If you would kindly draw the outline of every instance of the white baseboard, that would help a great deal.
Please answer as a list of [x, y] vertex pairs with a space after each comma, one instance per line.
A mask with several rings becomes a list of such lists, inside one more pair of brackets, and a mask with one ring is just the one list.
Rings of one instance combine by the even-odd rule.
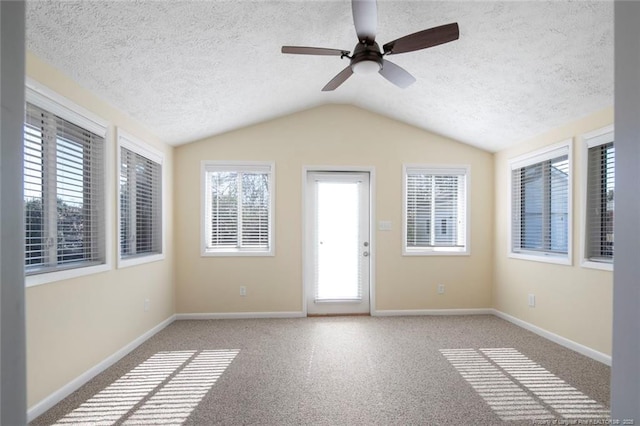
[[479, 308], [475, 309], [431, 309], [409, 310], [376, 310], [371, 313], [372, 316], [427, 316], [450, 315], [489, 315], [493, 314], [493, 309], [489, 308]]
[[502, 312], [495, 309], [492, 309], [494, 315], [521, 327], [558, 344], [609, 366], [613, 365], [611, 356], [595, 350], [586, 346], [551, 332], [532, 324]]
[[288, 312], [286, 311], [281, 311], [277, 312], [244, 312], [222, 313], [183, 313], [175, 315], [176, 320], [200, 320], [223, 319], [250, 319], [273, 318], [298, 318], [307, 316], [303, 312], [299, 311]]
[[94, 377], [114, 364], [151, 337], [176, 320], [175, 315], [171, 316], [113, 354], [65, 385], [28, 409], [27, 414], [27, 420], [30, 422], [54, 406]]

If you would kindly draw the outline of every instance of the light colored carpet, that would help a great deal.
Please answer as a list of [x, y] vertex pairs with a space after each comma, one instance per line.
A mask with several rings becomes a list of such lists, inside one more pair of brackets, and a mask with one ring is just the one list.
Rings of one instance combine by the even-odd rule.
[[608, 417], [610, 370], [607, 366], [571, 351], [498, 318], [486, 316], [413, 317], [345, 317], [243, 320], [176, 321], [43, 415], [33, 421], [32, 425], [69, 424], [306, 425], [453, 425], [550, 424], [552, 420], [583, 420]]

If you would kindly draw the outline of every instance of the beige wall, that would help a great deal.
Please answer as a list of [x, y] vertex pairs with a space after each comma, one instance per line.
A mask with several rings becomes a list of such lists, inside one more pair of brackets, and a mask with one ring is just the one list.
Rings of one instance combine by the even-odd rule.
[[[93, 367], [169, 317], [174, 313], [172, 229], [172, 178], [173, 148], [161, 143], [133, 120], [101, 101], [53, 68], [29, 53], [27, 59], [27, 75], [39, 83], [60, 94], [116, 126], [120, 127], [164, 153], [168, 190], [166, 225], [167, 250], [166, 260], [117, 270], [115, 265], [116, 247], [116, 162], [111, 165], [114, 192], [110, 194], [113, 223], [113, 265], [110, 271], [78, 278], [26, 288], [27, 334], [28, 407], [31, 407], [86, 371]], [[115, 160], [116, 148], [113, 126], [107, 139], [111, 142], [111, 157]], [[145, 297], [151, 300], [150, 310], [146, 313], [143, 308]]]
[[[175, 222], [176, 299], [178, 313], [275, 312], [300, 312], [302, 308], [302, 166], [329, 165], [368, 166], [375, 168], [376, 187], [374, 208], [377, 220], [391, 220], [393, 231], [376, 232], [376, 310], [459, 308], [489, 308], [491, 304], [491, 284], [493, 268], [493, 155], [471, 147], [351, 106], [328, 105], [179, 147], [175, 151]], [[275, 257], [200, 257], [200, 166], [201, 160], [275, 161], [276, 165]], [[470, 164], [471, 256], [403, 257], [401, 248], [402, 232], [402, 163]], [[445, 295], [436, 295], [437, 283], [446, 284]], [[247, 286], [247, 297], [239, 297], [240, 285]]]
[[[586, 170], [582, 167], [583, 141], [581, 135], [613, 123], [613, 109], [611, 108], [577, 121], [567, 124], [541, 136], [495, 155], [495, 272], [493, 292], [493, 304], [496, 309], [566, 338], [606, 354], [611, 354], [612, 301], [613, 272], [583, 268], [580, 264], [581, 245], [580, 236], [583, 225], [583, 211], [581, 187]], [[508, 187], [509, 159], [564, 140], [573, 137], [573, 257], [571, 266], [559, 265], [508, 258]], [[527, 296], [530, 292], [536, 295], [536, 306], [530, 309], [527, 304]]]

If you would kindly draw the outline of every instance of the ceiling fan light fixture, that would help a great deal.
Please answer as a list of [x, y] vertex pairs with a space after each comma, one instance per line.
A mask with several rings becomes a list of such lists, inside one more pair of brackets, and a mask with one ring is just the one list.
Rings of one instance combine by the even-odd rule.
[[354, 73], [362, 75], [368, 75], [378, 73], [382, 67], [380, 63], [376, 61], [370, 60], [362, 60], [352, 65], [352, 69]]
[[410, 34], [387, 43], [383, 47], [383, 52], [375, 40], [377, 27], [377, 0], [351, 0], [353, 20], [358, 41], [351, 55], [349, 51], [338, 49], [323, 48], [300, 46], [282, 46], [281, 53], [307, 55], [338, 56], [342, 59], [346, 57], [350, 59], [349, 65], [341, 71], [323, 87], [321, 91], [333, 91], [347, 80], [353, 74], [367, 75], [378, 73], [387, 80], [399, 88], [405, 88], [416, 81], [415, 77], [401, 67], [385, 59], [384, 56], [410, 52], [435, 46], [459, 39], [459, 28], [457, 22], [432, 28]]

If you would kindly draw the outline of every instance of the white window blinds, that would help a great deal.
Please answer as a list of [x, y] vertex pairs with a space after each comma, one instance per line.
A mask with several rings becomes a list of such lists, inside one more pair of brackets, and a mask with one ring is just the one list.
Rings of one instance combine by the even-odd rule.
[[121, 146], [120, 159], [120, 255], [122, 259], [162, 253], [162, 164], [127, 147]]
[[205, 182], [205, 233], [204, 237], [205, 251], [212, 253], [219, 252], [271, 252], [272, 194], [272, 167], [268, 165], [239, 165], [207, 164], [205, 168], [204, 176]]
[[511, 164], [511, 206], [512, 252], [516, 253], [529, 252], [539, 252], [560, 255], [567, 255], [569, 245], [569, 215], [570, 195], [569, 148], [566, 146], [561, 148], [525, 159]]
[[24, 131], [24, 193], [25, 215], [25, 270], [28, 275], [105, 263], [104, 174], [104, 138], [88, 130], [30, 103], [27, 102]]
[[587, 202], [586, 227], [586, 258], [591, 261], [612, 263], [614, 254], [614, 195], [615, 173], [615, 154], [614, 141], [590, 147], [588, 151]]
[[439, 249], [446, 251], [466, 251], [466, 213], [467, 169], [431, 169], [410, 167], [405, 170], [405, 252]]

